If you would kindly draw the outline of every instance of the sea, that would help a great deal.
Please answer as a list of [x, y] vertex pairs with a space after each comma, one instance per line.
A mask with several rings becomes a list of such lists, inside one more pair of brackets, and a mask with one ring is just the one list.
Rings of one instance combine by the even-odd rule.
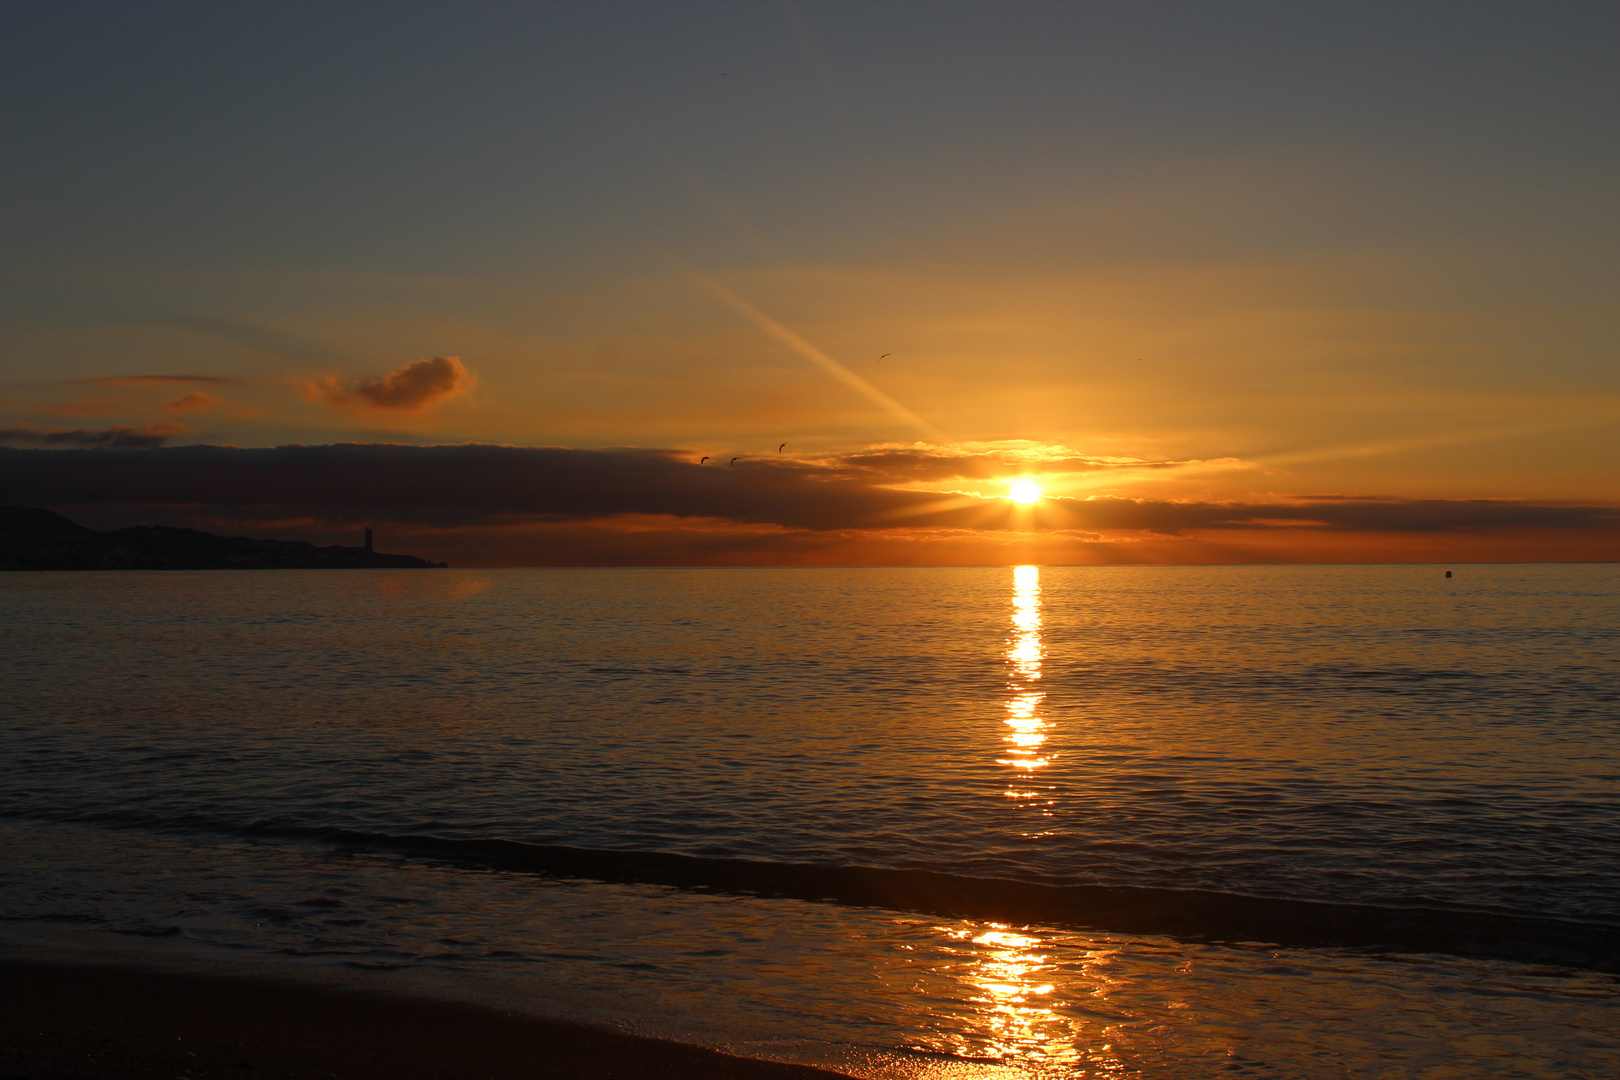
[[1387, 565], [13, 573], [0, 576], [0, 941], [5, 948], [312, 981], [486, 1003], [875, 1079], [1620, 1077], [1620, 565]]

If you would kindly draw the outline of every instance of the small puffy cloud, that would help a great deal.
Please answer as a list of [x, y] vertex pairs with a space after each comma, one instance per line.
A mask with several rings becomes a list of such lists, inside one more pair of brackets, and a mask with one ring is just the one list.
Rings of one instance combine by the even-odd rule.
[[40, 446], [133, 449], [148, 449], [162, 446], [174, 437], [190, 431], [185, 425], [174, 423], [158, 423], [139, 428], [123, 425], [115, 425], [103, 430], [69, 429], [48, 429], [25, 424], [9, 428], [0, 428], [0, 443], [23, 443]]
[[208, 393], [197, 391], [185, 395], [173, 401], [167, 403], [164, 407], [167, 412], [182, 412], [213, 408], [225, 403], [223, 399]]
[[329, 376], [305, 385], [305, 393], [309, 398], [342, 407], [365, 407], [406, 412], [423, 412], [466, 392], [472, 387], [474, 378], [457, 356], [442, 356], [416, 361], [390, 373], [381, 380], [374, 382], [361, 381], [348, 388], [337, 378]]

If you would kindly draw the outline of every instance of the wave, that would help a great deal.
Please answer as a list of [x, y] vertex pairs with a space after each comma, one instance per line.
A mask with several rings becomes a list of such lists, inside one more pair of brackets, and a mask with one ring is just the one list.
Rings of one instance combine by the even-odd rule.
[[1043, 923], [1110, 932], [1163, 935], [1186, 939], [1318, 948], [1333, 947], [1408, 953], [1437, 953], [1620, 972], [1620, 926], [1465, 909], [1378, 906], [1136, 886], [1065, 885], [958, 875], [937, 870], [786, 863], [645, 851], [584, 848], [493, 839], [459, 839], [259, 822], [236, 831], [242, 837], [312, 842], [345, 850], [393, 854], [499, 871], [822, 902], [1018, 924]]

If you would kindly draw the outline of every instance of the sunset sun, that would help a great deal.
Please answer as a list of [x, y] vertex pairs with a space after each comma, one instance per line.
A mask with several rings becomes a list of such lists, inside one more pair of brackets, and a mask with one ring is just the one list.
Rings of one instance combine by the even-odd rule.
[[1024, 479], [1014, 482], [1011, 486], [1008, 497], [1015, 502], [1022, 504], [1033, 504], [1043, 496], [1040, 486], [1032, 480]]

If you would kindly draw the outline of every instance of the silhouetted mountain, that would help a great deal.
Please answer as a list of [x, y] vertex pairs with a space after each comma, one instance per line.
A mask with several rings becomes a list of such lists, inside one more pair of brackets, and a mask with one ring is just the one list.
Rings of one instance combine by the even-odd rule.
[[92, 531], [61, 515], [45, 509], [22, 506], [2, 506], [0, 510], [0, 543], [9, 540], [25, 540], [34, 541], [88, 536]]
[[34, 507], [0, 506], [0, 571], [74, 570], [444, 568], [448, 566], [407, 555], [382, 554], [362, 547], [318, 546], [305, 542], [218, 536], [197, 530], [156, 526], [141, 526], [103, 532], [87, 529], [54, 512]]

